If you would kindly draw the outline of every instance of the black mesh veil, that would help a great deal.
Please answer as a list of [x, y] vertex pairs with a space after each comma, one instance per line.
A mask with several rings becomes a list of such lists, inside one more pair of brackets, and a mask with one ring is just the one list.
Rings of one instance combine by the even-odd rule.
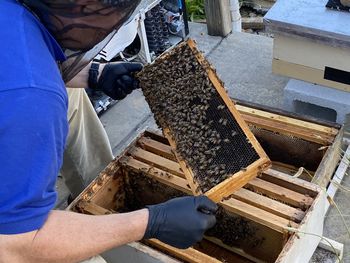
[[40, 19], [45, 26], [55, 38], [64, 50], [68, 59], [62, 65], [63, 78], [66, 83], [70, 80], [99, 53], [110, 40], [122, 25], [128, 21], [139, 4], [141, 0], [19, 0], [31, 9]]

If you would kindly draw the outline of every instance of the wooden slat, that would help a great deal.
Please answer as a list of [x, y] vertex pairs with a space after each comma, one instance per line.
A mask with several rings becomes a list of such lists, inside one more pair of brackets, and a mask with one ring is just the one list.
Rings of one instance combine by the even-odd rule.
[[264, 170], [268, 162], [270, 161], [263, 158], [261, 158], [249, 166], [243, 171], [238, 172], [233, 175], [224, 181], [214, 187], [205, 193], [208, 197], [215, 202], [219, 202], [223, 197], [228, 196], [238, 189], [244, 186]]
[[160, 182], [172, 187], [188, 194], [191, 194], [192, 192], [189, 187], [186, 180], [180, 177], [160, 169], [151, 166], [147, 164], [135, 159], [131, 157], [121, 157], [120, 161], [122, 162], [125, 167], [126, 165], [129, 169], [133, 169], [136, 172], [142, 172], [147, 176], [154, 179], [158, 180]]
[[225, 210], [244, 217], [273, 229], [281, 233], [286, 233], [285, 228], [290, 226], [297, 227], [297, 224], [286, 219], [273, 214], [238, 200], [231, 198], [230, 199], [222, 201], [221, 204]]
[[184, 178], [184, 174], [179, 164], [178, 163], [165, 158], [153, 153], [149, 152], [137, 147], [132, 147], [128, 152], [130, 155], [139, 160], [152, 165], [153, 166], [172, 173], [177, 175]]
[[257, 207], [271, 213], [284, 218], [295, 222], [299, 224], [306, 214], [302, 210], [294, 208], [277, 201], [248, 190], [242, 188], [232, 194], [232, 196], [236, 199], [246, 203]]
[[146, 130], [143, 137], [146, 137], [154, 140], [164, 144], [167, 145], [169, 145], [169, 143], [167, 139], [164, 136], [160, 130], [155, 130], [149, 129], [151, 130]]
[[327, 187], [336, 168], [341, 158], [341, 148], [343, 143], [344, 127], [340, 129], [338, 134], [334, 141], [334, 142], [327, 150], [321, 162], [318, 167], [312, 180], [312, 182], [320, 186], [325, 188]]
[[162, 143], [158, 141], [146, 137], [142, 137], [138, 142], [142, 148], [146, 150], [159, 155], [173, 161], [177, 162], [176, 158], [170, 146]]
[[333, 122], [331, 121], [323, 120], [309, 116], [307, 116], [293, 112], [288, 111], [268, 106], [248, 101], [235, 98], [235, 99], [231, 98], [236, 104], [237, 105], [246, 107], [252, 110], [261, 110], [264, 112], [276, 114], [280, 116], [285, 118], [289, 118], [297, 120], [304, 121], [308, 123], [320, 125], [325, 127], [329, 127], [333, 128], [337, 130], [341, 128], [341, 125]]
[[293, 127], [287, 124], [281, 123], [277, 123], [269, 119], [265, 119], [254, 116], [243, 114], [243, 117], [247, 122], [262, 128], [268, 129], [282, 134], [293, 135], [299, 138], [318, 143], [322, 145], [328, 145], [332, 143], [335, 137], [328, 134], [316, 133], [309, 130], [309, 131], [305, 129], [297, 127]]
[[261, 179], [286, 188], [304, 195], [307, 195], [312, 197], [316, 197], [317, 195], [321, 190], [318, 186], [312, 183], [296, 178], [294, 178], [286, 174], [276, 170], [272, 169], [267, 169], [260, 177]]
[[111, 211], [95, 204], [96, 203], [81, 201], [77, 204], [78, 207], [87, 213], [93, 215], [105, 215], [115, 213], [114, 211]]
[[[290, 176], [294, 176], [298, 173], [300, 168], [297, 167], [293, 165], [287, 164], [281, 162], [277, 162], [273, 161], [272, 163], [272, 167], [270, 169], [281, 172], [282, 173]], [[307, 170], [307, 173], [304, 169], [298, 178], [301, 178], [306, 181], [311, 181], [313, 176], [314, 176], [314, 171], [311, 171]]]
[[220, 263], [222, 262], [201, 252], [192, 248], [184, 249], [178, 249], [164, 243], [156, 239], [151, 239], [146, 241], [145, 242], [145, 243], [168, 253], [176, 258], [183, 260], [184, 262], [195, 263], [203, 262], [208, 263]]
[[241, 114], [244, 114], [257, 117], [259, 118], [272, 120], [277, 123], [281, 123], [290, 125], [294, 127], [304, 128], [305, 130], [312, 131], [317, 133], [321, 133], [327, 135], [335, 137], [338, 133], [338, 129], [333, 128], [318, 124], [289, 117], [284, 116], [279, 114], [272, 113], [265, 111], [253, 108], [240, 105], [236, 105], [236, 107]]
[[260, 193], [269, 197], [285, 203], [292, 206], [300, 208], [305, 210], [310, 207], [313, 201], [311, 197], [301, 194], [280, 186], [271, 183], [258, 178], [255, 178], [246, 184], [245, 187], [254, 191]]

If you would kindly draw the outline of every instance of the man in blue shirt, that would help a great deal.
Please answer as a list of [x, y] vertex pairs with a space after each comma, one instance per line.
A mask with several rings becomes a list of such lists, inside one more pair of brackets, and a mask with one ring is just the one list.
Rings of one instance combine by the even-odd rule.
[[[181, 248], [185, 248], [200, 240], [205, 230], [214, 225], [216, 205], [205, 197], [187, 197], [176, 199], [129, 213], [100, 216], [92, 216], [53, 210], [56, 199], [55, 182], [62, 163], [68, 129], [67, 112], [68, 100], [64, 80], [69, 81], [80, 71], [84, 75], [83, 67], [88, 63], [87, 54], [96, 48], [96, 44], [109, 37], [111, 32], [117, 30], [132, 12], [139, 1], [131, 0], [97, 0], [93, 1], [51, 0], [25, 0], [21, 1], [11, 0], [1, 0], [0, 5], [0, 62], [0, 181], [0, 262], [77, 262], [117, 246], [145, 238], [157, 238], [171, 245]], [[122, 97], [130, 92], [136, 85], [130, 74], [140, 69], [139, 66], [123, 64], [105, 66], [95, 85], [109, 94]], [[70, 49], [69, 56], [67, 61], [61, 48]], [[62, 77], [58, 65], [63, 62]], [[73, 63], [68, 63], [70, 58], [74, 58]], [[209, 211], [212, 213], [204, 213], [200, 211]]]

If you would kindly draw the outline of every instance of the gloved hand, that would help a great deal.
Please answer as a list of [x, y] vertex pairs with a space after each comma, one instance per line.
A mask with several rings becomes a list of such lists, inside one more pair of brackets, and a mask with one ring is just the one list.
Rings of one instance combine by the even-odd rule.
[[133, 77], [133, 73], [139, 72], [143, 67], [141, 63], [121, 62], [115, 63], [110, 63], [105, 66], [102, 72], [97, 84], [97, 89], [101, 90], [110, 97], [115, 100], [120, 100], [124, 98], [129, 94], [135, 89], [139, 88], [139, 82]]
[[197, 196], [199, 197], [187, 196], [173, 199], [161, 204], [148, 206], [149, 212], [149, 219], [145, 235], [144, 236], [145, 239], [154, 238], [158, 239], [163, 242], [172, 246], [182, 249], [188, 248], [195, 243], [202, 240], [205, 231], [214, 226], [216, 222], [215, 213], [218, 206], [205, 196]]

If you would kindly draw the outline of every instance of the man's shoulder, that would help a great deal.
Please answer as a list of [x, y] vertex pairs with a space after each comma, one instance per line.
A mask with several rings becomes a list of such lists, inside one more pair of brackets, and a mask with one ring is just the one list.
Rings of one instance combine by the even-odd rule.
[[56, 88], [63, 85], [59, 70], [56, 62], [62, 53], [59, 47], [48, 31], [43, 27], [38, 19], [28, 10], [25, 7], [13, 0], [0, 0], [0, 10], [7, 10], [0, 14], [0, 48], [2, 52], [0, 54], [0, 78], [2, 81], [0, 85], [0, 90], [22, 87], [37, 86]]

